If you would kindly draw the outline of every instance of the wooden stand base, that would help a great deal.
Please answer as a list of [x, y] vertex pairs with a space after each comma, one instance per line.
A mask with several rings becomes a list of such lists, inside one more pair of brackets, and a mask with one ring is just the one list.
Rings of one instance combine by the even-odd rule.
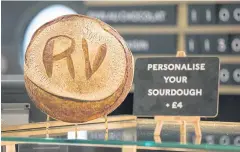
[[105, 140], [108, 140], [108, 122], [107, 115], [103, 118], [105, 118]]
[[202, 136], [195, 136], [194, 143], [197, 144], [201, 144]]
[[137, 146], [133, 146], [129, 145], [130, 146], [122, 146], [122, 152], [137, 152]]
[[49, 125], [50, 117], [51, 116], [47, 115], [46, 124], [46, 138], [49, 138], [49, 129], [50, 123]]
[[75, 124], [75, 139], [79, 138], [78, 137], [78, 124]]
[[[195, 136], [193, 143], [197, 145], [201, 144], [202, 137], [200, 136]], [[154, 141], [157, 143], [161, 143], [162, 141], [160, 136], [158, 135], [156, 136], [154, 136]], [[184, 138], [180, 138], [180, 143], [185, 144], [187, 143], [187, 138], [185, 137]], [[187, 134], [183, 135], [182, 136], [187, 136], [185, 135]]]
[[193, 124], [195, 129], [195, 133], [196, 137], [201, 137], [202, 135], [200, 125], [200, 117], [190, 116], [159, 116], [155, 116], [154, 118], [156, 122], [156, 127], [154, 132], [154, 138], [158, 140], [159, 141], [161, 141], [161, 139], [159, 139], [156, 137], [155, 136], [160, 136], [163, 124], [167, 121], [172, 121], [179, 122], [180, 124], [180, 140], [182, 143], [186, 143], [186, 127], [186, 123], [191, 123]]
[[9, 144], [11, 145], [6, 145], [6, 152], [16, 152], [16, 145], [14, 144]]

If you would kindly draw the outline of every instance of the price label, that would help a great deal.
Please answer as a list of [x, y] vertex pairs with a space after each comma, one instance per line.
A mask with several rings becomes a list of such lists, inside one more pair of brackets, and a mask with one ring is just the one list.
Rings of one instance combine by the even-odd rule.
[[218, 98], [219, 76], [219, 59], [214, 57], [186, 57], [182, 58], [171, 57], [167, 58], [141, 58], [137, 59], [135, 69], [135, 76], [134, 81], [135, 85], [134, 94], [134, 106], [133, 111], [135, 115], [148, 116], [160, 115], [181, 116], [210, 116], [208, 117], [216, 116], [218, 111]]

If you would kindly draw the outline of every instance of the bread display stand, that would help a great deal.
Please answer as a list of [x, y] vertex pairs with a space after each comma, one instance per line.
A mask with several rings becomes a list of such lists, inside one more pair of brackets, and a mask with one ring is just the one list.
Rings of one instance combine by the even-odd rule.
[[[136, 116], [124, 115], [126, 116], [107, 116], [107, 115], [103, 118], [101, 118], [90, 121], [83, 123], [70, 123], [59, 121], [50, 121], [50, 117], [48, 114], [45, 122], [33, 123], [21, 125], [9, 126], [4, 126], [0, 129], [2, 129], [2, 136], [17, 137], [29, 137], [38, 135], [42, 136], [42, 135], [46, 137], [47, 138], [55, 138], [50, 136], [52, 135], [50, 134], [56, 134], [70, 131], [74, 131], [75, 133], [75, 139], [77, 139], [77, 137], [78, 131], [83, 130], [87, 131], [94, 130], [105, 130], [105, 140], [108, 140], [108, 129], [119, 129], [132, 127], [136, 127], [137, 123], [136, 120], [137, 120]], [[15, 145], [19, 143], [9, 142], [1, 142], [3, 143], [1, 144], [6, 146], [6, 151], [9, 152], [15, 152], [16, 150]]]
[[[105, 128], [105, 140], [108, 140], [108, 121], [107, 117], [108, 119], [107, 114], [104, 118]], [[46, 124], [46, 138], [49, 138], [49, 126], [50, 124], [49, 123], [50, 117], [51, 116], [47, 115]], [[77, 135], [79, 130], [78, 128], [78, 124], [76, 122], [74, 130], [75, 134], [75, 139], [77, 139]]]
[[136, 116], [128, 115], [124, 115], [120, 116], [110, 116], [102, 118], [100, 118], [90, 121], [83, 123], [70, 123], [59, 121], [50, 121], [50, 117], [48, 116], [46, 121], [44, 122], [32, 123], [20, 125], [8, 126], [4, 126], [0, 129], [2, 129], [2, 136], [23, 136], [27, 137], [31, 136], [42, 135], [44, 131], [45, 136], [49, 138], [51, 134], [56, 133], [60, 133], [68, 131], [74, 131], [76, 132], [82, 130], [87, 130], [85, 131], [92, 130], [105, 130], [108, 134], [108, 130], [111, 129], [125, 128], [132, 127], [136, 126], [136, 120], [137, 120]]

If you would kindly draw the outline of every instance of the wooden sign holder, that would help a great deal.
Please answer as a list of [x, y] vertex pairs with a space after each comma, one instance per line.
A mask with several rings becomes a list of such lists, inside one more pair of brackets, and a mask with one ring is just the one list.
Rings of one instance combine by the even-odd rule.
[[[197, 145], [198, 143], [198, 145], [201, 144], [202, 136], [195, 136], [193, 143]], [[184, 135], [181, 135], [180, 142], [182, 144], [186, 144], [187, 142], [186, 134], [182, 134]], [[161, 143], [162, 141], [160, 136], [158, 135], [159, 136], [154, 136], [154, 141], [157, 143]]]
[[[191, 123], [193, 124], [195, 129], [195, 133], [196, 137], [201, 137], [202, 135], [200, 125], [200, 116], [155, 116], [154, 118], [156, 122], [156, 127], [154, 132], [154, 136], [159, 136], [161, 136], [160, 135], [164, 122], [169, 121], [174, 121], [180, 123], [180, 140], [182, 143], [186, 143], [186, 123]], [[176, 57], [186, 57], [186, 55], [184, 51], [178, 51]], [[155, 138], [157, 137], [153, 137]]]

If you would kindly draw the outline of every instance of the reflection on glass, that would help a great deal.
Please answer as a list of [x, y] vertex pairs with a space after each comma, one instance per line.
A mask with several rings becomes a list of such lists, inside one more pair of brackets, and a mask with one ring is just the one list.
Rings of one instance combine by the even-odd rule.
[[77, 138], [76, 138], [75, 131], [71, 131], [67, 133], [67, 139], [76, 139], [88, 140], [87, 135], [87, 131], [77, 131]]

